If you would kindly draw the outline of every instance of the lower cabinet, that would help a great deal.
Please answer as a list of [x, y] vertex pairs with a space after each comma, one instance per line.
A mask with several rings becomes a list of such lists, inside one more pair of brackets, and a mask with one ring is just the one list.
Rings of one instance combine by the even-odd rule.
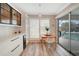
[[10, 51], [10, 53], [12, 56], [16, 56], [20, 55], [23, 50], [22, 44], [20, 44], [15, 47], [15, 48]]
[[7, 41], [1, 44], [0, 45], [0, 56], [6, 56], [11, 54], [9, 53], [10, 49], [8, 48], [10, 48], [10, 44], [9, 43], [11, 42]]
[[23, 37], [21, 36], [18, 37], [11, 40], [7, 40], [7, 41], [0, 45], [0, 56], [18, 56], [22, 53], [23, 49]]

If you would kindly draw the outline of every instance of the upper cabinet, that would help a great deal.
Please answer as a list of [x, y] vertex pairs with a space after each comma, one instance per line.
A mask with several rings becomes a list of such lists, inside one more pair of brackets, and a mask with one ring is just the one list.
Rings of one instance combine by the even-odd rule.
[[21, 24], [21, 14], [19, 13], [14, 9], [12, 9], [12, 24], [22, 25]]
[[8, 23], [6, 24], [10, 23], [10, 7], [6, 4], [2, 3], [0, 7], [0, 14], [1, 12], [0, 16], [1, 20], [0, 18], [1, 22], [2, 23]]
[[0, 23], [5, 24], [10, 24], [17, 25], [21, 26], [21, 14], [13, 8], [6, 3], [0, 3]]

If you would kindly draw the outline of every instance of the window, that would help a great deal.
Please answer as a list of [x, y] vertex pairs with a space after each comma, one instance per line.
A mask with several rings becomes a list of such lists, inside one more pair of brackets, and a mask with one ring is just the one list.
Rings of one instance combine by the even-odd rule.
[[39, 38], [39, 19], [37, 18], [32, 18], [28, 19], [30, 20], [30, 38]]
[[[50, 21], [49, 20], [51, 19], [47, 18], [40, 18], [42, 19], [36, 18], [29, 18], [29, 26], [30, 24], [29, 28], [30, 36], [29, 34], [30, 38], [39, 38], [45, 34], [47, 34], [46, 27], [50, 29]], [[49, 32], [50, 34], [50, 31]]]
[[[40, 36], [44, 36], [42, 35], [47, 34], [46, 27], [50, 29], [50, 23], [48, 17], [47, 19], [45, 18], [43, 19], [41, 19], [40, 22]], [[50, 31], [49, 30], [49, 32], [50, 32]]]

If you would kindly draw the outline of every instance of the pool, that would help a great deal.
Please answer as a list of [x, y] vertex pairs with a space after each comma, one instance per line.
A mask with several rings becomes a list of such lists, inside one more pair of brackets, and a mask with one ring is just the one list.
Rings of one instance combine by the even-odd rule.
[[70, 37], [68, 31], [67, 33], [63, 33], [62, 31], [61, 36], [62, 36], [66, 39], [76, 40], [79, 41], [79, 33], [78, 32], [74, 32], [75, 33], [71, 32], [73, 33], [70, 33]]

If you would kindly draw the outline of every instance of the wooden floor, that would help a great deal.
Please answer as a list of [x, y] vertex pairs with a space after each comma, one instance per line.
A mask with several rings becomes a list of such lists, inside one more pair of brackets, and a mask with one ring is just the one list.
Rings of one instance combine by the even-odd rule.
[[71, 56], [71, 54], [70, 54], [57, 44], [53, 43], [53, 44], [39, 43], [32, 43], [28, 44], [26, 48], [23, 52], [22, 56]]

